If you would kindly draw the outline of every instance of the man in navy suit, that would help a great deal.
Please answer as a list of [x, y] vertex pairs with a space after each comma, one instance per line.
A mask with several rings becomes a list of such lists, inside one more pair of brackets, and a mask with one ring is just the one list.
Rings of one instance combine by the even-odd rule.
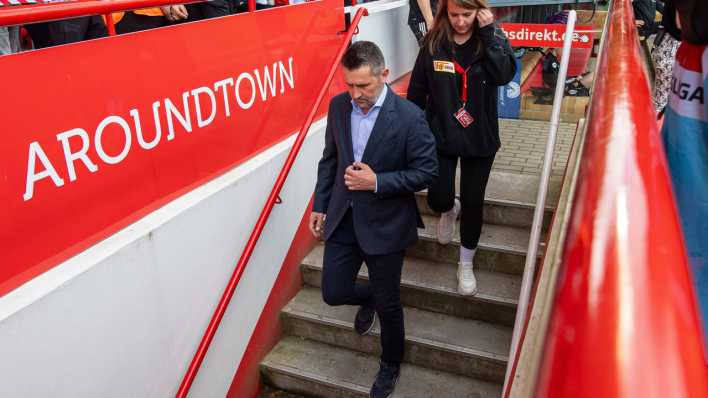
[[[343, 73], [348, 90], [332, 99], [329, 109], [323, 156], [319, 163], [313, 208], [309, 225], [313, 235], [325, 239], [325, 247], [322, 289], [324, 301], [331, 305], [360, 305], [354, 322], [356, 331], [363, 336], [372, 330], [377, 314], [380, 320], [382, 352], [379, 371], [371, 390], [371, 398], [387, 397], [392, 394], [398, 377], [404, 349], [404, 327], [402, 307], [400, 301], [400, 280], [405, 248], [417, 242], [417, 229], [422, 223], [413, 194], [430, 184], [437, 175], [438, 169], [434, 138], [421, 110], [413, 104], [395, 94], [385, 83], [389, 73], [380, 50], [374, 43], [361, 41], [353, 44], [342, 58]], [[369, 282], [357, 282], [357, 276], [363, 261], [367, 263]]]

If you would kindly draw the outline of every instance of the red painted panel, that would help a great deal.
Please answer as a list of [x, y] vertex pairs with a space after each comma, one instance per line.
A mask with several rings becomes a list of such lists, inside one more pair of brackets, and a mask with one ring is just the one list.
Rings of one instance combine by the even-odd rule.
[[562, 264], [536, 392], [537, 397], [708, 397], [708, 378], [696, 301], [664, 156], [638, 42], [630, 0], [617, 0], [612, 4], [607, 35], [598, 72], [568, 231], [562, 257]]
[[[337, 0], [326, 0], [274, 9], [18, 54], [0, 58], [0, 68], [9, 76], [25, 76], [4, 82], [5, 102], [15, 106], [3, 108], [4, 141], [0, 149], [1, 173], [0, 198], [3, 223], [0, 228], [3, 258], [0, 270], [0, 296], [8, 291], [189, 190], [217, 176], [291, 134], [303, 122], [341, 39], [337, 33], [343, 29], [342, 6]], [[162, 136], [152, 149], [144, 149], [138, 141], [133, 114], [138, 113], [144, 140], [149, 143], [157, 135], [152, 109], [157, 102]], [[27, 187], [28, 163], [32, 148], [35, 152], [37, 180], [30, 197]], [[175, 114], [182, 113], [185, 92], [192, 132], [188, 132]], [[200, 128], [195, 98], [199, 99], [202, 122], [209, 122], [213, 110], [208, 87], [214, 95], [215, 113], [212, 121]], [[60, 133], [68, 131], [67, 147], [76, 159], [67, 163]], [[273, 92], [265, 83], [265, 68], [276, 72]], [[50, 163], [63, 185], [44, 174]], [[216, 83], [231, 78], [226, 90], [214, 87]], [[238, 105], [234, 86], [240, 84], [239, 96], [245, 106]], [[288, 82], [291, 58], [293, 88]], [[76, 179], [72, 181], [69, 163], [74, 166]], [[168, 139], [170, 121], [174, 130], [173, 139]], [[87, 149], [81, 156], [84, 143], [81, 134], [85, 134]], [[229, 117], [223, 96], [227, 92]], [[121, 124], [131, 130], [127, 137]], [[38, 148], [47, 155], [44, 163]], [[78, 135], [76, 128], [86, 130]]]

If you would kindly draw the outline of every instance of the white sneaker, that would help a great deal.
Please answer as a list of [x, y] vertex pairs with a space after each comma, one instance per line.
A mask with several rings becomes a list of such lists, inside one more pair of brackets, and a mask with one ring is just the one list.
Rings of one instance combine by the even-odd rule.
[[462, 295], [475, 295], [477, 292], [477, 284], [476, 279], [473, 272], [473, 262], [460, 262], [458, 266], [458, 270], [457, 274], [458, 280], [458, 293]]
[[445, 245], [451, 242], [455, 232], [457, 215], [459, 215], [461, 207], [460, 201], [456, 198], [452, 209], [442, 214], [441, 215], [438, 223], [437, 230], [437, 238], [439, 243]]

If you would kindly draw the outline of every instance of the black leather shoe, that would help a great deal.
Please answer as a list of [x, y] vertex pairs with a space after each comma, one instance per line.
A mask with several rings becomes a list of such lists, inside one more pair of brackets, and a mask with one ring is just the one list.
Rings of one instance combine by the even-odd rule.
[[370, 392], [370, 398], [387, 398], [392, 396], [400, 373], [400, 365], [398, 364], [381, 361], [380, 364], [380, 368]]
[[355, 331], [360, 335], [366, 335], [370, 333], [374, 326], [376, 318], [376, 313], [374, 309], [363, 306], [361, 306], [357, 312], [354, 323]]

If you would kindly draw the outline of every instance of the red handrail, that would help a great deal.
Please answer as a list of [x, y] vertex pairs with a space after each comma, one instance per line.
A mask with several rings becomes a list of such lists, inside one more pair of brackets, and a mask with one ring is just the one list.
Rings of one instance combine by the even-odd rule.
[[242, 254], [226, 287], [190, 365], [184, 376], [176, 395], [177, 398], [182, 398], [186, 397], [220, 323], [257, 243], [271, 212], [279, 197], [280, 192], [297, 156], [319, 107], [324, 97], [338, 67], [340, 60], [353, 36], [361, 18], [369, 13], [366, 8], [361, 8], [357, 12], [332, 63], [331, 67], [312, 108], [301, 128], [278, 177], [256, 223]]
[[536, 389], [537, 397], [708, 397], [708, 377], [697, 305], [666, 163], [652, 104], [649, 86], [642, 59], [630, 0], [615, 0], [612, 4], [587, 125], [587, 129], [567, 235], [561, 258], [561, 266]]

